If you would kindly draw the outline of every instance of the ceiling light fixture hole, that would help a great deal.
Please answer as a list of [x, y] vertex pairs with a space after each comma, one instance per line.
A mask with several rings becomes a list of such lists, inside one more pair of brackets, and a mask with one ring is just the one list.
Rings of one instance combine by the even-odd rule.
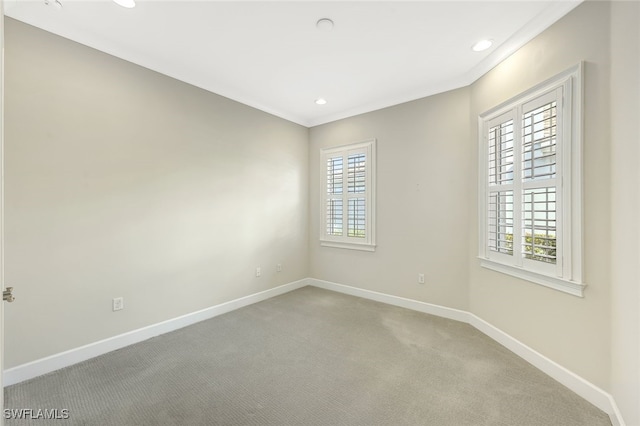
[[316, 24], [317, 29], [321, 31], [330, 31], [334, 28], [334, 23], [331, 19], [327, 18], [323, 18], [319, 20], [318, 20]]

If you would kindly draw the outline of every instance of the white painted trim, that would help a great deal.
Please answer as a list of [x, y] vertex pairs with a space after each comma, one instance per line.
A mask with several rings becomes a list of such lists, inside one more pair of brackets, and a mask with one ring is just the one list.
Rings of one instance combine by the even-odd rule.
[[[585, 64], [581, 62], [509, 99], [479, 115], [479, 136], [478, 203], [479, 257], [483, 267], [583, 298], [584, 285], [582, 281], [582, 167], [582, 132], [582, 71]], [[504, 255], [488, 250], [488, 224], [487, 220], [488, 202], [487, 193], [491, 190], [513, 190], [514, 200], [514, 215], [515, 219], [523, 217], [520, 210], [522, 191], [538, 181], [525, 184], [518, 177], [521, 173], [519, 161], [514, 163], [514, 184], [489, 184], [487, 177], [487, 130], [496, 124], [504, 121], [509, 112], [513, 112], [514, 134], [521, 134], [518, 122], [522, 119], [524, 110], [529, 110], [555, 99], [559, 104], [558, 125], [560, 129], [557, 133], [557, 169], [558, 179], [546, 179], [544, 185], [556, 188], [556, 201], [560, 214], [557, 218], [558, 262], [554, 272], [546, 270], [550, 265], [524, 259], [519, 250], [515, 250], [507, 264]], [[519, 241], [522, 234], [522, 224], [513, 223], [513, 242]], [[521, 143], [514, 143], [514, 158], [520, 158]]]
[[478, 79], [483, 76], [544, 31], [583, 2], [585, 0], [568, 0], [549, 3], [549, 7], [545, 8], [541, 13], [522, 27], [501, 45], [495, 48], [490, 54], [464, 75], [467, 85], [473, 84]]
[[309, 285], [346, 294], [380, 302], [387, 304], [405, 308], [454, 320], [464, 322], [468, 322], [468, 312], [410, 299], [372, 291], [346, 285], [310, 278], [308, 278]]
[[506, 274], [560, 291], [579, 297], [584, 297], [584, 290], [587, 285], [580, 283], [556, 277], [544, 275], [535, 271], [522, 268], [511, 265], [504, 264], [485, 258], [479, 258], [481, 266], [488, 269]]
[[[4, 198], [4, 172], [5, 154], [4, 143], [5, 121], [4, 116], [5, 108], [4, 104], [5, 84], [5, 71], [4, 48], [5, 44], [4, 39], [4, 21], [0, 23], [0, 291], [5, 289], [4, 258], [5, 248], [5, 234], [4, 219], [5, 215]], [[4, 329], [5, 325], [4, 318], [4, 302], [0, 300], [0, 372], [3, 367], [5, 358]], [[4, 413], [4, 396], [3, 378], [0, 373], [0, 410]], [[0, 0], [0, 17], [3, 17], [5, 8], [4, 1]], [[4, 415], [0, 420], [0, 426], [4, 426]]]
[[615, 400], [612, 395], [609, 395], [610, 402], [612, 409], [610, 413], [608, 413], [612, 426], [626, 426], [625, 422]]
[[624, 421], [612, 395], [538, 352], [474, 314], [465, 311], [377, 292], [321, 280], [308, 278], [309, 285], [409, 309], [467, 323], [505, 347], [580, 396], [609, 415], [613, 426], [625, 426]]
[[[373, 252], [376, 248], [376, 201], [375, 197], [376, 191], [376, 151], [377, 139], [373, 138], [363, 141], [344, 145], [320, 148], [320, 168], [321, 172], [320, 187], [320, 211], [321, 225], [319, 231], [320, 246]], [[334, 195], [336, 199], [342, 197], [343, 205], [343, 226], [344, 231], [342, 236], [326, 235], [327, 211], [327, 200], [330, 196], [327, 192], [327, 183], [328, 177], [326, 163], [328, 158], [337, 158], [342, 156], [343, 162], [343, 190], [340, 196]], [[364, 197], [366, 201], [366, 207], [365, 238], [349, 237], [346, 232], [348, 227], [347, 219], [348, 201], [352, 196]], [[351, 153], [366, 154], [365, 172], [365, 194], [350, 194], [347, 189], [348, 181], [347, 177], [348, 157]]]
[[[586, 400], [609, 415], [613, 424], [623, 425], [624, 424], [612, 396], [608, 393], [569, 370], [523, 343], [484, 320], [472, 313], [467, 313], [469, 319], [468, 323], [475, 328], [525, 360], [549, 376], [573, 391]], [[614, 414], [617, 418], [617, 422], [613, 422]]]
[[320, 245], [325, 247], [340, 248], [345, 249], [367, 251], [374, 252], [376, 248], [376, 245], [367, 244], [363, 244], [344, 242], [332, 241], [324, 240], [320, 240]]
[[8, 369], [4, 371], [3, 384], [7, 386], [25, 381], [95, 357], [133, 344], [138, 343], [153, 337], [179, 329], [232, 311], [303, 287], [309, 283], [306, 278], [267, 290], [233, 300], [145, 327], [66, 351]]
[[4, 386], [15, 384], [92, 358], [196, 323], [309, 285], [320, 288], [354, 296], [466, 323], [488, 336], [571, 390], [609, 415], [613, 426], [626, 426], [614, 398], [608, 393], [521, 342], [470, 312], [336, 283], [312, 278], [307, 278], [217, 305], [156, 324], [96, 342], [9, 369], [4, 371]]

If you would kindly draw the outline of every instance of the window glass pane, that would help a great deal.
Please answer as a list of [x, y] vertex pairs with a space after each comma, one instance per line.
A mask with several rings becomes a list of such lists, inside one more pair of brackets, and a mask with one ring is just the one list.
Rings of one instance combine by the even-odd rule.
[[523, 230], [522, 253], [525, 258], [553, 264], [556, 264], [556, 191], [555, 187], [544, 188], [528, 189], [523, 192]]
[[328, 199], [326, 205], [327, 205], [326, 220], [327, 221], [326, 226], [327, 226], [326, 231], [327, 235], [338, 236], [342, 236], [343, 228], [343, 201], [340, 199]]
[[366, 187], [366, 169], [365, 154], [348, 155], [348, 192], [351, 193], [361, 194], [365, 193]]
[[556, 101], [549, 103], [524, 114], [523, 123], [523, 134], [522, 175], [523, 181], [556, 177], [556, 123], [557, 119], [556, 110]]
[[513, 126], [513, 119], [491, 128], [489, 131], [489, 171], [488, 175], [490, 184], [509, 184], [513, 182], [513, 174], [514, 150], [513, 145], [514, 141]]
[[327, 194], [343, 194], [343, 161], [342, 157], [337, 157], [335, 158], [329, 158], [327, 161]]
[[513, 255], [513, 210], [514, 204], [513, 195], [513, 191], [504, 191], [500, 192], [491, 192], [489, 195], [488, 206], [489, 204], [488, 215], [488, 235], [489, 249], [492, 251]]
[[351, 237], [365, 238], [366, 214], [366, 200], [363, 198], [353, 198], [348, 200], [348, 236]]

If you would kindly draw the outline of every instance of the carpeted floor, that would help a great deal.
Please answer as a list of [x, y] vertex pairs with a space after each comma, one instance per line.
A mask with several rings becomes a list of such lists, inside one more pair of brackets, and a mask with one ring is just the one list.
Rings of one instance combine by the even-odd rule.
[[5, 392], [5, 408], [69, 409], [69, 420], [8, 420], [7, 425], [272, 425], [426, 425], [582, 426], [611, 425], [607, 415], [469, 325], [371, 301], [311, 287], [306, 287], [286, 294], [7, 388]]

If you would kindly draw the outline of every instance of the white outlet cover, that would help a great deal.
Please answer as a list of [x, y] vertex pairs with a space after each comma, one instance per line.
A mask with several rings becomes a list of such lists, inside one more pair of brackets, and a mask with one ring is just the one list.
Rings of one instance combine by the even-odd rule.
[[112, 307], [113, 311], [116, 311], [124, 309], [124, 302], [122, 297], [118, 297], [120, 298], [114, 298], [112, 302]]

